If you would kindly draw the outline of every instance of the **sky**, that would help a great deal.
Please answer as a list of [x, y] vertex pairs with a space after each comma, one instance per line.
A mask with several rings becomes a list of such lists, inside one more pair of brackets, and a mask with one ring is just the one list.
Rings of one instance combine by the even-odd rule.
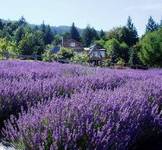
[[66, 25], [70, 26], [75, 21], [75, 25], [81, 28], [85, 28], [88, 24], [94, 27], [98, 30], [102, 29], [106, 31], [118, 26], [122, 26], [126, 24], [128, 16], [132, 16], [131, 17], [138, 31], [139, 35], [143, 34], [145, 30], [145, 26], [148, 20], [148, 17], [151, 16], [153, 17], [155, 21], [159, 22], [162, 18], [162, 0], [0, 0], [0, 18], [5, 19], [14, 20], [18, 20], [23, 15], [27, 21], [32, 24], [40, 24], [44, 21], [45, 23], [53, 26]]

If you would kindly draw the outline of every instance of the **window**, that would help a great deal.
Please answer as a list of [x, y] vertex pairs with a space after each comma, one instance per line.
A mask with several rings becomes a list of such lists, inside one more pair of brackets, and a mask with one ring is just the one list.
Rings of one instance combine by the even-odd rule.
[[75, 42], [71, 42], [70, 45], [70, 47], [75, 47], [76, 46]]

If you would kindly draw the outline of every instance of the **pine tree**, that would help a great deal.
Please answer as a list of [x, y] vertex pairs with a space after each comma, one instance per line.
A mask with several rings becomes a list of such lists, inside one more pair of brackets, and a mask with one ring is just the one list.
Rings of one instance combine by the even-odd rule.
[[161, 28], [162, 26], [162, 20], [161, 18], [159, 27]]
[[94, 42], [94, 41], [99, 40], [99, 36], [97, 32], [94, 28], [92, 28], [88, 25], [84, 31], [83, 32], [83, 39], [84, 45], [88, 47], [89, 46]]
[[46, 26], [43, 20], [43, 23], [41, 24], [41, 28], [40, 26], [42, 32], [45, 33], [46, 29]]
[[124, 33], [125, 35], [125, 39], [126, 37], [125, 42], [126, 44], [131, 47], [132, 46], [136, 44], [138, 40], [138, 34], [136, 28], [132, 22], [132, 20], [130, 16], [129, 15], [126, 28], [123, 28], [123, 32], [126, 32]]
[[93, 40], [92, 34], [91, 30], [92, 31], [89, 25], [88, 25], [83, 32], [83, 40], [84, 44], [86, 47], [90, 46]]
[[23, 27], [19, 27], [15, 32], [14, 37], [15, 40], [17, 44], [18, 44], [25, 35], [25, 32]]
[[54, 35], [52, 31], [50, 26], [48, 25], [46, 26], [44, 22], [44, 20], [41, 26], [41, 30], [43, 34], [43, 37], [45, 45], [50, 44], [51, 44], [54, 38]]
[[0, 30], [2, 30], [4, 26], [2, 19], [0, 19]]
[[150, 15], [150, 19], [149, 17], [148, 22], [146, 26], [146, 32], [152, 32], [158, 29], [158, 25]]
[[70, 34], [71, 38], [77, 41], [80, 41], [81, 37], [80, 39], [80, 35], [76, 27], [75, 26], [74, 22], [71, 27]]
[[99, 36], [97, 32], [94, 28], [91, 28], [91, 32], [92, 36], [91, 34], [93, 41], [98, 40], [99, 40]]
[[102, 29], [100, 32], [100, 37], [101, 39], [105, 39], [105, 33]]
[[19, 19], [18, 24], [20, 26], [25, 26], [27, 23], [24, 17], [23, 16]]
[[45, 38], [45, 44], [51, 44], [54, 38], [54, 36], [51, 30], [51, 27], [49, 25], [46, 27]]

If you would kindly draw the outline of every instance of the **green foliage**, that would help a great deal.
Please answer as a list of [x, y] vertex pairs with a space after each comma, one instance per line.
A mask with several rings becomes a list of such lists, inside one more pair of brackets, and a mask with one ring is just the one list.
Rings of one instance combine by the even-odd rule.
[[23, 16], [19, 19], [18, 24], [19, 28], [21, 25], [21, 27], [27, 25], [27, 23], [24, 17]]
[[105, 44], [105, 47], [107, 51], [107, 55], [110, 56], [111, 56], [111, 63], [116, 63], [118, 58], [119, 57], [118, 52], [120, 48], [120, 44], [118, 40], [114, 39], [110, 39], [112, 40], [108, 40]]
[[111, 65], [111, 60], [109, 59], [105, 59], [104, 61], [103, 59], [102, 66], [105, 67], [110, 67]]
[[127, 62], [128, 64], [129, 58], [129, 46], [127, 44], [123, 42], [123, 43], [120, 44], [120, 47], [118, 52], [118, 56], [124, 60], [126, 64]]
[[4, 24], [1, 18], [0, 21], [0, 30], [3, 30], [4, 26]]
[[99, 45], [100, 47], [104, 47], [106, 42], [105, 40], [101, 39], [96, 41], [95, 40], [95, 44]]
[[105, 39], [106, 37], [106, 35], [104, 31], [102, 30], [101, 30], [99, 35], [100, 39]]
[[80, 35], [76, 27], [75, 28], [75, 24], [73, 22], [70, 32], [71, 38], [77, 41], [80, 41], [81, 39]]
[[36, 54], [41, 55], [43, 53], [45, 46], [44, 48], [44, 43], [42, 37], [42, 32], [38, 31], [34, 33], [25, 33], [25, 35], [19, 43], [19, 49], [20, 49], [22, 54], [25, 55], [29, 55]]
[[127, 44], [130, 48], [131, 47], [137, 43], [138, 41], [138, 36], [137, 31], [133, 23], [132, 22], [131, 18], [129, 17], [127, 22], [127, 26], [114, 28], [107, 33], [107, 38], [108, 40], [112, 39], [116, 39], [117, 40], [121, 43], [123, 43], [123, 42]]
[[136, 28], [132, 22], [132, 20], [130, 16], [129, 15], [126, 28], [124, 28], [123, 32], [126, 32], [123, 34], [125, 34], [124, 38], [125, 36], [124, 42], [130, 47], [131, 47], [137, 43], [138, 41], [138, 34]]
[[59, 35], [55, 35], [54, 38], [53, 44], [57, 46], [60, 45], [62, 45], [62, 37]]
[[65, 47], [61, 48], [61, 49], [58, 53], [58, 58], [61, 59], [66, 59], [70, 60], [74, 55], [74, 50], [67, 48], [63, 48]]
[[47, 51], [46, 49], [42, 56], [42, 60], [46, 62], [50, 62], [54, 61], [58, 59], [58, 56], [51, 51], [52, 50], [47, 49]]
[[140, 42], [141, 49], [140, 50], [139, 55], [142, 62], [146, 65], [148, 65], [152, 67], [162, 67], [162, 29], [152, 32], [150, 32], [145, 35]]
[[83, 53], [79, 54], [75, 54], [73, 58], [71, 59], [74, 63], [87, 64], [88, 64], [89, 58], [87, 54], [86, 53]]
[[114, 28], [108, 32], [106, 36], [107, 40], [116, 39], [121, 42], [123, 41], [123, 34], [122, 36], [123, 33], [122, 32], [123, 28], [121, 27], [118, 27]]
[[116, 64], [120, 66], [124, 66], [125, 65], [125, 61], [124, 60], [120, 58], [117, 62]]
[[12, 57], [13, 57], [19, 53], [19, 50], [17, 48], [15, 43], [7, 40], [6, 38], [2, 38], [4, 39], [0, 39], [0, 58], [2, 59], [4, 55], [8, 56], [6, 55], [12, 55]]
[[149, 17], [148, 22], [146, 26], [146, 32], [152, 32], [157, 30], [158, 29], [158, 25], [150, 15], [150, 19]]
[[18, 27], [15, 32], [14, 37], [15, 40], [17, 44], [18, 44], [25, 35], [25, 32], [23, 27]]
[[162, 18], [160, 21], [159, 27], [162, 28]]
[[89, 26], [87, 26], [83, 33], [83, 41], [85, 46], [88, 47], [95, 41], [100, 39], [99, 38], [97, 31], [93, 28], [92, 28]]
[[51, 28], [48, 24], [47, 27], [44, 23], [44, 21], [41, 26], [41, 30], [43, 34], [42, 33], [44, 43], [45, 45], [50, 44], [51, 44], [54, 38], [54, 35], [52, 31], [51, 32]]
[[129, 64], [131, 66], [142, 66], [143, 65], [142, 62], [141, 62], [138, 54], [140, 50], [140, 45], [138, 44], [134, 46], [130, 49], [130, 53]]

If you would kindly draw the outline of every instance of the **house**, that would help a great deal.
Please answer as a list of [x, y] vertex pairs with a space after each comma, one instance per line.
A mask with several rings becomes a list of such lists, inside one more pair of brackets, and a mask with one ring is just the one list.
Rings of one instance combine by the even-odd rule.
[[88, 52], [90, 63], [94, 65], [101, 65], [103, 61], [106, 57], [106, 50], [104, 49], [100, 46], [96, 44], [95, 44], [90, 47]]
[[70, 48], [74, 50], [74, 51], [79, 53], [82, 52], [83, 52], [84, 48], [84, 47], [82, 43], [77, 41], [73, 39], [67, 38], [69, 39], [63, 39], [62, 44], [62, 46], [66, 48]]
[[51, 51], [56, 54], [61, 50], [61, 47], [72, 49], [74, 50], [74, 52], [80, 53], [84, 51], [84, 47], [82, 43], [77, 41], [73, 39], [68, 38], [66, 39], [62, 39], [62, 43], [59, 45], [52, 48]]

